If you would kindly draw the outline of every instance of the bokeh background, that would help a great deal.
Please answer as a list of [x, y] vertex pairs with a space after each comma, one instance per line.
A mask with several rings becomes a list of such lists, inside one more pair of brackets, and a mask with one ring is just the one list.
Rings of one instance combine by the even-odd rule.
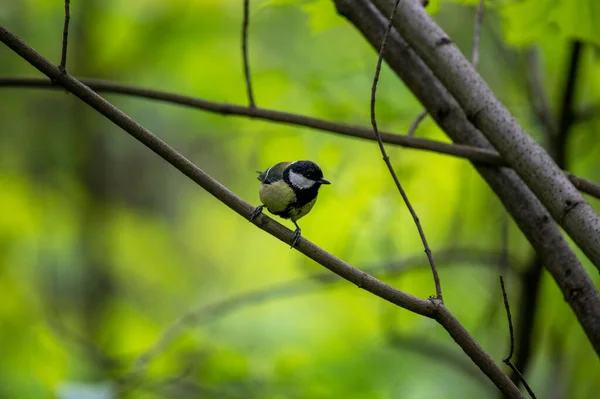
[[[73, 96], [58, 90], [0, 88], [0, 398], [116, 398], [116, 383], [178, 318], [170, 340], [146, 362], [147, 370], [126, 392], [127, 397], [286, 398], [436, 398], [495, 397], [499, 395], [436, 322], [399, 309], [349, 284], [329, 277], [329, 272], [238, 216], [150, 151]], [[247, 201], [258, 206], [256, 171], [283, 160], [311, 159], [319, 164], [333, 184], [322, 189], [315, 209], [300, 222], [304, 237], [352, 264], [372, 272], [397, 288], [425, 298], [435, 291], [415, 227], [373, 142], [235, 116], [222, 116], [143, 99], [105, 93], [105, 97]], [[178, 0], [72, 0], [68, 71], [78, 77], [93, 77], [236, 104], [247, 104], [240, 46], [242, 1]], [[438, 262], [447, 305], [498, 363], [507, 355], [509, 340], [497, 275], [505, 275], [514, 315], [520, 313], [520, 274], [532, 260], [531, 249], [493, 194], [467, 161], [422, 151], [387, 146], [391, 160], [418, 214]], [[259, 106], [369, 127], [369, 95], [377, 55], [356, 29], [336, 14], [331, 0], [251, 0], [249, 50], [256, 102]], [[600, 102], [599, 8], [594, 0], [582, 1], [486, 1], [479, 70], [494, 91], [535, 138], [544, 143], [542, 128], [534, 116], [527, 90], [527, 54], [534, 45], [540, 57], [543, 83], [553, 111], [558, 114], [568, 65], [569, 47], [574, 38], [586, 42], [579, 72], [576, 109], [588, 111]], [[544, 272], [535, 321], [532, 359], [526, 375], [538, 397], [593, 398], [600, 392], [600, 366], [593, 350], [550, 276]], [[0, 4], [0, 22], [49, 59], [59, 63], [64, 8], [62, 0], [3, 0]], [[380, 128], [402, 134], [423, 108], [385, 65], [379, 85], [377, 109]], [[573, 127], [568, 152], [570, 171], [600, 182], [600, 119], [589, 113]], [[441, 0], [428, 6], [436, 19], [469, 58], [473, 41], [474, 3]], [[42, 76], [4, 46], [0, 46], [1, 76]], [[449, 141], [428, 118], [417, 131], [417, 136]], [[597, 283], [599, 274], [581, 257]], [[589, 199], [598, 210], [600, 201]]]

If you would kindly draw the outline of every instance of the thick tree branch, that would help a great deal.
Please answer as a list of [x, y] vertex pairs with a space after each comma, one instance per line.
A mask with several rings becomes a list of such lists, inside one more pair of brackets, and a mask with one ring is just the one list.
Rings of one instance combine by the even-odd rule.
[[[241, 106], [232, 104], [215, 102], [195, 97], [191, 97], [178, 94], [116, 83], [102, 80], [82, 78], [78, 80], [97, 92], [120, 94], [166, 102], [224, 115], [243, 116], [309, 128], [367, 140], [374, 140], [372, 129], [333, 122], [301, 115], [279, 111]], [[417, 149], [463, 158], [479, 164], [498, 166], [507, 166], [498, 153], [492, 149], [475, 147], [470, 145], [452, 144], [421, 138], [408, 136], [386, 132], [380, 132], [384, 143], [408, 148]], [[24, 77], [0, 77], [0, 87], [28, 87], [42, 89], [61, 89], [61, 87], [53, 85], [45, 79]], [[570, 181], [580, 190], [600, 200], [600, 185], [567, 172]]]
[[[0, 25], [0, 40], [21, 57], [124, 130], [192, 180], [235, 212], [249, 220], [254, 208], [233, 193], [146, 129], [89, 88], [68, 74], [64, 73], [17, 37]], [[300, 252], [326, 268], [363, 289], [389, 302], [416, 313], [437, 320], [457, 343], [474, 362], [493, 382], [503, 393], [512, 398], [522, 398], [521, 393], [508, 377], [439, 300], [424, 300], [398, 290], [355, 268], [330, 254], [319, 247], [302, 238], [295, 247]], [[293, 232], [263, 214], [253, 220], [255, 225], [282, 241], [290, 245], [293, 239]]]
[[[544, 205], [553, 217], [565, 230], [583, 251], [596, 267], [600, 270], [600, 216], [575, 188], [546, 151], [529, 136], [492, 92], [470, 63], [416, 0], [406, 0], [401, 2], [395, 21], [395, 27], [465, 111], [468, 118], [480, 130]], [[390, 12], [392, 4], [389, 0], [374, 0], [385, 15]]]
[[[545, 208], [514, 171], [504, 168], [492, 168], [474, 164], [478, 171], [498, 196], [553, 276], [567, 301], [573, 310], [596, 352], [600, 354], [600, 295], [595, 285]], [[388, 43], [388, 50], [385, 56], [386, 61], [427, 109], [434, 119], [454, 141], [488, 149], [492, 146], [485, 138], [469, 121], [459, 105], [420, 58], [408, 45], [396, 30], [392, 30]], [[387, 21], [386, 17], [368, 0], [334, 0], [338, 11], [355, 25], [376, 50], [381, 40]]]

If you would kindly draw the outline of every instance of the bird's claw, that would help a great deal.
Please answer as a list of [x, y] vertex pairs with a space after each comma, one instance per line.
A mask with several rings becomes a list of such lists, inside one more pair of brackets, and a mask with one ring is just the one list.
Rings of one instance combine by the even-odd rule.
[[263, 205], [256, 207], [252, 213], [250, 217], [250, 221], [254, 220], [259, 214], [261, 214], [264, 207], [264, 205]]
[[296, 246], [298, 243], [301, 237], [301, 231], [298, 227], [294, 232], [293, 240], [290, 249]]

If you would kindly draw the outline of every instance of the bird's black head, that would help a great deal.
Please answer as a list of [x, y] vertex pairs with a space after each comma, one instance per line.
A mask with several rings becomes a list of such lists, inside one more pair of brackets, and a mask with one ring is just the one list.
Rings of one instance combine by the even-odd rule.
[[300, 190], [314, 189], [318, 189], [319, 186], [323, 184], [331, 184], [328, 180], [324, 178], [321, 169], [313, 162], [305, 160], [301, 160], [292, 163], [284, 172], [284, 180], [293, 187]]

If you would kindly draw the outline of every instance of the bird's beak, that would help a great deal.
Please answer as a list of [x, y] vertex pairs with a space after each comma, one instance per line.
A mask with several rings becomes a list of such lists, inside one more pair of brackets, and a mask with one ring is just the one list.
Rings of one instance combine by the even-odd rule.
[[328, 179], [322, 178], [318, 181], [321, 184], [331, 184], [330, 181], [326, 180]]

